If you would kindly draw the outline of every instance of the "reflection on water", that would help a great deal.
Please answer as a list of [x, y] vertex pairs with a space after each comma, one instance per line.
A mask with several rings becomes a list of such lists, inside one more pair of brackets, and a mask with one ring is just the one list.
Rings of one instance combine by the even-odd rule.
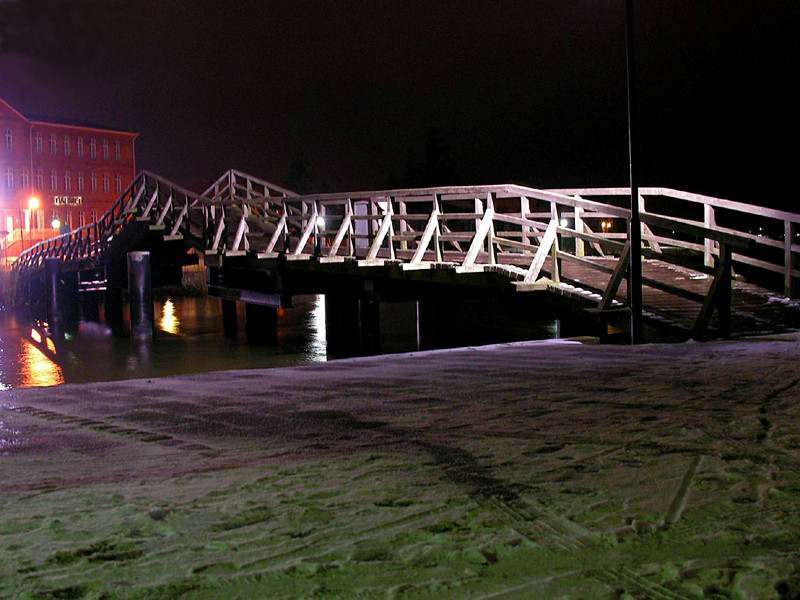
[[[238, 337], [230, 340], [223, 335], [220, 301], [215, 298], [173, 298], [155, 302], [156, 329], [153, 341], [139, 341], [113, 336], [104, 324], [82, 322], [79, 331], [72, 336], [52, 339], [44, 335], [34, 344], [29, 323], [20, 321], [12, 314], [0, 311], [0, 390], [15, 388], [174, 375], [238, 369], [259, 369], [327, 360], [324, 296], [294, 296], [292, 307], [278, 310], [278, 345], [253, 346], [246, 343], [245, 311], [243, 303], [237, 303]], [[538, 339], [556, 336], [552, 323], [527, 329], [518, 323], [503, 323], [491, 308], [476, 304], [468, 311], [458, 311], [463, 345], [474, 345], [524, 339]], [[416, 305], [412, 303], [381, 304], [379, 339], [374, 351], [381, 353], [416, 351]], [[34, 330], [33, 335], [45, 334]]]
[[155, 303], [156, 329], [153, 341], [144, 342], [113, 336], [104, 324], [82, 322], [78, 332], [60, 339], [47, 337], [44, 331], [35, 329], [12, 314], [0, 312], [0, 390], [21, 387], [47, 386], [60, 384], [172, 375], [225, 370], [286, 366], [326, 360], [324, 321], [324, 296], [295, 297], [293, 308], [279, 310], [279, 344], [275, 346], [251, 346], [245, 342], [244, 305], [237, 306], [240, 325], [238, 339], [224, 338], [219, 300], [214, 298], [169, 298]]
[[161, 318], [158, 323], [158, 327], [163, 331], [168, 333], [177, 334], [179, 333], [179, 327], [180, 323], [175, 314], [175, 306], [173, 302], [169, 297], [163, 303]]
[[58, 385], [65, 382], [61, 367], [50, 359], [30, 342], [21, 339], [21, 350], [17, 359], [20, 367], [19, 372], [19, 383], [14, 387], [42, 387]]

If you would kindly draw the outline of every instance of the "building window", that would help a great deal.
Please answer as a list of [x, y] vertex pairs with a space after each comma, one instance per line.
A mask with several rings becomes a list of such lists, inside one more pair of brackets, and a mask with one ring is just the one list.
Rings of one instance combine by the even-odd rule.
[[93, 171], [91, 174], [90, 172], [90, 190], [93, 192], [97, 192], [97, 180], [96, 175]]
[[85, 215], [85, 211], [79, 211], [78, 214], [78, 227], [82, 227], [86, 225]]
[[122, 179], [121, 175], [117, 174], [116, 176], [115, 174], [115, 192], [119, 195], [122, 191]]
[[27, 168], [23, 168], [21, 171], [21, 189], [30, 189], [30, 176], [29, 172]]
[[12, 151], [13, 149], [13, 133], [11, 129], [5, 129], [5, 146], [7, 150]]
[[66, 192], [70, 192], [71, 190], [71, 175], [70, 171], [65, 171], [64, 174], [64, 191]]
[[109, 156], [109, 147], [108, 140], [103, 140], [102, 145], [103, 159], [108, 160]]
[[85, 188], [84, 179], [84, 173], [82, 172], [78, 172], [77, 177], [77, 186], [78, 192], [84, 192], [84, 186]]
[[109, 173], [103, 173], [103, 192], [109, 193], [110, 189], [110, 178], [108, 174]]
[[117, 160], [121, 160], [121, 145], [119, 141], [118, 140], [114, 142], [114, 149], [115, 159]]
[[90, 157], [92, 158], [96, 158], [97, 156], [96, 139], [91, 137], [90, 142]]
[[53, 191], [57, 191], [57, 171], [55, 170], [51, 170], [50, 173], [50, 189]]
[[50, 154], [54, 155], [57, 154], [57, 148], [56, 135], [52, 133], [49, 137], [49, 144]]
[[92, 210], [90, 214], [90, 217], [92, 223], [97, 222], [97, 212], [96, 210]]
[[6, 170], [6, 188], [9, 189], [13, 189], [14, 185], [14, 179], [13, 168], [9, 167]]
[[84, 155], [84, 148], [83, 139], [82, 137], [78, 137], [76, 141], [76, 146], [77, 156], [79, 157], [83, 157]]
[[71, 150], [70, 139], [68, 135], [65, 135], [63, 139], [64, 155], [66, 156], [70, 156], [71, 152]]
[[36, 153], [41, 154], [43, 151], [43, 146], [42, 133], [38, 131], [35, 135], [35, 149]]
[[38, 190], [42, 190], [44, 186], [43, 183], [43, 172], [41, 168], [38, 168], [35, 173], [35, 188]]

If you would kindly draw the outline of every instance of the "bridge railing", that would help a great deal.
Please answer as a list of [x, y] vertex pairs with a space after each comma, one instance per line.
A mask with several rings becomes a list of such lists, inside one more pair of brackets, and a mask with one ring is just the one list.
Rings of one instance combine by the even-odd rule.
[[36, 244], [21, 254], [13, 266], [14, 270], [21, 271], [41, 266], [46, 258], [59, 258], [65, 260], [89, 259], [101, 255], [128, 221], [135, 219], [146, 221], [154, 228], [165, 230], [165, 235], [182, 236], [198, 248], [204, 248], [205, 221], [202, 210], [202, 203], [198, 195], [154, 174], [143, 171], [123, 192], [115, 202], [97, 221]]
[[[797, 258], [800, 253], [800, 215], [764, 207], [666, 188], [640, 188], [639, 207], [644, 219], [643, 238], [652, 248], [681, 249], [702, 258], [703, 264], [711, 266], [719, 255], [719, 244], [709, 236], [683, 236], [668, 227], [649, 227], [646, 222], [648, 216], [667, 217], [674, 221], [702, 226], [704, 230], [724, 233], [749, 242], [746, 246], [733, 253], [731, 260], [742, 269], [762, 275], [764, 285], [781, 290], [788, 298], [797, 295], [797, 282], [800, 277]], [[584, 188], [553, 190], [559, 193], [620, 203], [629, 205], [630, 188]]]
[[[227, 217], [215, 220], [216, 234], [207, 248], [212, 252], [249, 253], [258, 256], [284, 255], [288, 260], [316, 257], [320, 262], [357, 261], [362, 265], [395, 263], [403, 270], [450, 267], [459, 273], [490, 270], [502, 272], [523, 287], [565, 283], [584, 290], [602, 310], [625, 303], [624, 283], [630, 252], [626, 234], [631, 211], [624, 205], [625, 188], [581, 190], [541, 190], [513, 185], [391, 190], [342, 194], [291, 195], [247, 193], [228, 198], [216, 197]], [[702, 294], [643, 277], [643, 286], [700, 303], [697, 330], [705, 328], [713, 308], [720, 308], [724, 322], [730, 314], [730, 285], [732, 256], [741, 261], [757, 238], [730, 227], [642, 208], [643, 256], [699, 271], [711, 281], [710, 292]], [[598, 285], [566, 278], [561, 265], [565, 261], [603, 274]], [[666, 250], [670, 246], [706, 255], [704, 260]], [[735, 203], [703, 203], [710, 208], [731, 208]], [[783, 215], [794, 223], [800, 217]], [[761, 266], [755, 258], [749, 264]]]

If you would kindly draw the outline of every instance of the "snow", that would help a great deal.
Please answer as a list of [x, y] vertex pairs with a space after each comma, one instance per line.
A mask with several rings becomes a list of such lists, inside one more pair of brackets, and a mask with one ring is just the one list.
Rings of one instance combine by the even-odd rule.
[[0, 598], [578, 598], [589, 599], [798, 598], [800, 584], [800, 333], [739, 341], [627, 347], [557, 342], [512, 344], [317, 363], [306, 366], [0, 391]]

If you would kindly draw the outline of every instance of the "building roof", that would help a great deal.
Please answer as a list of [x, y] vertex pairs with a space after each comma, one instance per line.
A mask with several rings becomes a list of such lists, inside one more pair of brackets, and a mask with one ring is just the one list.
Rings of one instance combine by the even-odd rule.
[[46, 125], [51, 125], [72, 127], [76, 127], [101, 131], [107, 131], [129, 135], [138, 136], [140, 133], [112, 127], [86, 121], [60, 117], [38, 115], [24, 114], [0, 98], [0, 101], [19, 115], [32, 123]]

